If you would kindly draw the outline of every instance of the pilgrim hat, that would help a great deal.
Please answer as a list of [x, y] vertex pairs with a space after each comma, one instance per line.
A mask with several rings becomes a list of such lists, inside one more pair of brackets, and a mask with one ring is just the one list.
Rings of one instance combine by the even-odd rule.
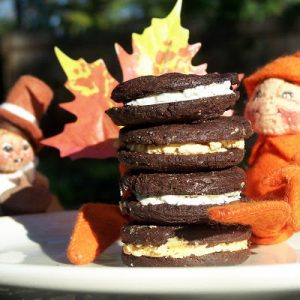
[[6, 99], [0, 106], [0, 118], [5, 120], [20, 128], [28, 134], [33, 143], [37, 145], [39, 141], [43, 138], [43, 134], [39, 126], [39, 123], [43, 115], [46, 111], [53, 97], [53, 93], [50, 87], [42, 81], [30, 75], [25, 75], [20, 78], [10, 90]]

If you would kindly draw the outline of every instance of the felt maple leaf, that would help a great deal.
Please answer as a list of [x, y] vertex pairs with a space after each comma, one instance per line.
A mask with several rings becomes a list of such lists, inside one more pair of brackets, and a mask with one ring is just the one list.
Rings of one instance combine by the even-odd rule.
[[169, 72], [194, 73], [200, 75], [206, 74], [207, 63], [196, 66], [191, 65], [192, 59], [201, 47], [201, 43], [197, 43], [192, 45], [188, 45], [189, 31], [181, 26], [180, 20], [180, 16], [182, 4], [182, 0], [178, 0], [175, 6], [168, 16], [161, 19], [157, 18], [153, 18], [150, 26], [141, 34], [132, 33], [132, 44], [133, 54], [128, 54], [119, 44], [115, 44], [116, 52], [122, 69], [124, 81], [140, 76], [147, 75], [160, 75]]
[[[58, 148], [62, 157], [68, 156], [74, 159], [81, 158], [104, 158], [116, 155], [116, 150], [113, 144], [118, 136], [119, 129], [105, 113], [108, 108], [119, 105], [110, 98], [111, 92], [117, 82], [108, 72], [104, 63], [101, 59], [89, 64], [84, 59], [73, 60], [57, 48], [55, 52], [68, 78], [65, 86], [75, 95], [74, 101], [59, 105], [77, 117], [77, 121], [65, 125], [63, 132], [42, 142], [46, 145]], [[168, 16], [161, 19], [153, 18], [150, 27], [146, 28], [142, 34], [133, 34], [132, 39], [133, 53], [129, 54], [117, 43], [115, 47], [120, 62], [123, 74], [123, 81], [143, 75], [158, 75], [169, 72], [193, 73], [201, 75], [206, 74], [206, 64], [195, 66], [191, 65], [191, 60], [201, 47], [200, 43], [188, 45], [189, 31], [180, 25], [180, 14], [183, 0], [178, 0], [174, 8]]]
[[109, 117], [105, 114], [105, 110], [118, 105], [110, 97], [112, 90], [118, 83], [109, 73], [103, 60], [100, 59], [92, 63], [88, 63], [83, 59], [73, 60], [56, 47], [55, 52], [60, 63], [66, 74], [68, 79], [65, 86], [75, 97], [73, 101], [61, 104], [60, 106], [77, 117], [77, 121], [65, 125], [63, 132], [55, 136], [49, 138], [42, 141], [44, 145], [55, 147], [59, 149], [61, 157], [69, 156], [74, 159], [81, 158], [102, 158], [111, 157], [116, 155], [116, 150], [113, 144], [118, 137], [119, 131], [119, 127], [114, 124]]

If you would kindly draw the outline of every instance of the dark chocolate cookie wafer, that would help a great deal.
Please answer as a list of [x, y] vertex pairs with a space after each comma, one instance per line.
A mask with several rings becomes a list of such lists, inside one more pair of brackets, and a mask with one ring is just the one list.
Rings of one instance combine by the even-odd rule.
[[119, 84], [112, 92], [112, 99], [126, 104], [122, 107], [108, 109], [107, 113], [117, 125], [162, 124], [160, 123], [183, 122], [190, 122], [196, 120], [206, 120], [216, 118], [223, 114], [227, 109], [232, 108], [239, 98], [239, 93], [232, 91], [231, 86], [239, 82], [237, 73], [218, 74], [214, 73], [200, 76], [193, 74], [168, 73], [160, 76], [145, 76], [136, 78]]
[[219, 265], [238, 264], [244, 261], [249, 255], [249, 241], [251, 234], [251, 229], [247, 226], [197, 225], [167, 226], [147, 225], [128, 225], [123, 228], [121, 235], [122, 242], [124, 243], [123, 250], [123, 262], [130, 266], [186, 266], [209, 265]]
[[240, 190], [245, 186], [245, 171], [238, 167], [233, 167], [231, 168], [222, 170], [207, 172], [183, 173], [137, 173], [137, 174], [130, 172], [123, 176], [120, 181], [120, 188], [123, 193], [128, 191], [136, 195], [145, 196], [177, 195], [218, 195]]
[[156, 224], [164, 225], [169, 224], [196, 224], [205, 223], [209, 222], [208, 213], [208, 209], [217, 205], [182, 205], [158, 204], [154, 205], [150, 204], [146, 205], [141, 204], [141, 202], [133, 198], [123, 198], [120, 202], [120, 208], [122, 213], [129, 216], [134, 220], [151, 224], [151, 223]]
[[240, 149], [230, 149], [225, 152], [208, 154], [194, 155], [167, 155], [149, 154], [126, 151], [119, 151], [118, 156], [119, 160], [132, 169], [147, 170], [154, 170], [158, 172], [195, 172], [201, 170], [208, 170], [222, 169], [237, 165], [241, 163], [244, 157], [245, 151]]
[[162, 104], [139, 106], [132, 106], [114, 107], [106, 111], [115, 124], [123, 126], [128, 125], [151, 124], [163, 124], [175, 122], [190, 122], [196, 120], [202, 121], [217, 118], [227, 110], [233, 107], [239, 98], [239, 93], [236, 92], [228, 95], [218, 96], [186, 101], [173, 102]]
[[190, 143], [200, 143], [215, 142], [227, 140], [238, 140], [248, 138], [252, 135], [252, 130], [250, 122], [245, 118], [241, 116], [234, 116], [230, 117], [221, 117], [217, 119], [191, 124], [172, 124], [139, 128], [125, 127], [120, 132], [120, 142], [124, 145], [131, 144], [154, 145], [164, 145]]
[[220, 169], [230, 167], [239, 164], [242, 160], [244, 156], [244, 139], [250, 137], [252, 133], [251, 125], [245, 118], [237, 116], [232, 117], [221, 117], [218, 119], [192, 124], [172, 124], [135, 129], [125, 128], [120, 131], [120, 147], [118, 155], [119, 160], [132, 168], [145, 169], [151, 169], [160, 172], [184, 172], [204, 170]]
[[119, 151], [118, 156], [119, 160], [132, 169], [147, 170], [154, 170], [158, 172], [195, 172], [201, 170], [207, 170], [222, 169], [237, 165], [241, 163], [244, 157], [245, 151], [241, 149], [230, 149], [225, 152], [196, 155], [168, 155], [152, 154], [124, 151]]
[[207, 86], [214, 83], [222, 83], [229, 80], [233, 84], [239, 84], [238, 73], [226, 73], [224, 74], [212, 73], [204, 75], [173, 73], [167, 73], [159, 76], [155, 76], [151, 75], [138, 77], [121, 83], [114, 88], [111, 97], [114, 101], [126, 103], [132, 100], [168, 92], [177, 92], [192, 88], [199, 86]]
[[153, 173], [145, 174], [126, 174], [121, 180], [120, 186], [123, 196], [120, 204], [120, 208], [123, 214], [128, 215], [135, 220], [149, 223], [160, 224], [187, 224], [209, 222], [207, 211], [211, 207], [235, 202], [241, 199], [241, 190], [245, 184], [245, 172], [241, 169], [237, 167], [218, 171], [181, 174]]

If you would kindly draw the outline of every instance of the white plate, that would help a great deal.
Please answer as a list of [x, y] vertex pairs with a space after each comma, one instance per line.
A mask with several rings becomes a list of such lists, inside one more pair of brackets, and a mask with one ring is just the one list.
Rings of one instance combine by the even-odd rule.
[[217, 294], [289, 291], [300, 291], [300, 267], [299, 263], [300, 251], [300, 234], [296, 234], [287, 242], [272, 246], [257, 247], [252, 249], [253, 254], [243, 265], [231, 267], [164, 268], [130, 268], [123, 266], [120, 260], [120, 247], [117, 243], [110, 247], [95, 263], [85, 266], [73, 266], [68, 263], [65, 256], [65, 250], [75, 218], [76, 212], [62, 212], [51, 214], [0, 218], [0, 285], [4, 285], [55, 290], [90, 292], [134, 294]]

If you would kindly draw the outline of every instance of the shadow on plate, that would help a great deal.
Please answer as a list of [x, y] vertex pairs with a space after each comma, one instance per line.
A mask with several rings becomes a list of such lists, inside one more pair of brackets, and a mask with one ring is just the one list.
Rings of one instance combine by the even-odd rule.
[[68, 264], [66, 256], [66, 250], [76, 217], [76, 212], [56, 212], [56, 213], [16, 216], [12, 217], [16, 222], [22, 225], [27, 232], [27, 238], [37, 245], [32, 244], [29, 251], [31, 251], [24, 261], [25, 263], [29, 261], [34, 264], [45, 263], [45, 259], [49, 262], [53, 261], [54, 262]]

